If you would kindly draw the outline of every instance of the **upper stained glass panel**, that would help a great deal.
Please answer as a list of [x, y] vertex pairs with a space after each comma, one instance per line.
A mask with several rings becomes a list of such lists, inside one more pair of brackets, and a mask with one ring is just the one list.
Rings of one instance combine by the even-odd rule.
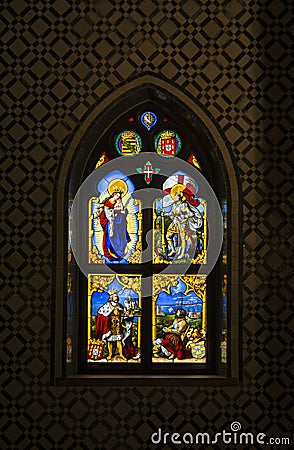
[[166, 263], [170, 264], [172, 263], [185, 264], [188, 262], [194, 264], [202, 264], [206, 262], [207, 231], [206, 214], [206, 204], [205, 200], [197, 197], [197, 184], [191, 177], [181, 172], [176, 172], [163, 183], [163, 190], [166, 194], [163, 198], [155, 200], [154, 205], [153, 246], [153, 262], [157, 264]]
[[99, 197], [92, 197], [89, 202], [89, 262], [94, 263], [118, 263], [122, 264], [137, 263], [141, 263], [142, 243], [142, 225], [141, 202], [132, 198], [132, 194], [135, 188], [131, 180], [120, 171], [115, 170], [101, 180], [98, 185]]

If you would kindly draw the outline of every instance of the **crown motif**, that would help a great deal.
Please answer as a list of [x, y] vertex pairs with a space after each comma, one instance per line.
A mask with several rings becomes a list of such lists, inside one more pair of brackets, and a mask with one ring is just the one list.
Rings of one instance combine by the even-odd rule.
[[175, 133], [171, 131], [168, 130], [166, 131], [161, 134], [161, 138], [164, 139], [169, 139], [175, 137]]
[[123, 134], [124, 139], [125, 138], [132, 138], [136, 137], [134, 132], [133, 132], [129, 130], [127, 131]]
[[109, 292], [109, 294], [110, 296], [116, 294], [118, 294], [118, 291], [115, 289], [111, 289]]
[[113, 189], [113, 193], [124, 192], [123, 188], [119, 187], [120, 186], [115, 186]]
[[116, 180], [113, 180], [109, 183], [108, 190], [111, 195], [114, 193], [121, 193], [123, 197], [126, 194], [128, 189], [126, 183], [122, 180], [118, 179], [114, 179]]

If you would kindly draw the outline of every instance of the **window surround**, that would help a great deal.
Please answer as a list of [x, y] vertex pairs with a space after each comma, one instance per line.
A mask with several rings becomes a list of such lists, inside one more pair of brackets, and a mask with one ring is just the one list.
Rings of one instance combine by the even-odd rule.
[[[146, 75], [119, 88], [114, 92], [103, 99], [90, 113], [77, 131], [73, 133], [73, 139], [68, 144], [59, 166], [54, 195], [53, 246], [54, 267], [53, 280], [52, 339], [51, 382], [56, 385], [123, 385], [130, 384], [130, 380], [135, 385], [236, 385], [240, 377], [240, 326], [239, 322], [240, 296], [241, 251], [240, 234], [240, 187], [238, 183], [237, 169], [229, 148], [223, 137], [222, 132], [198, 103], [173, 86], [150, 75]], [[67, 262], [65, 249], [67, 245], [67, 216], [68, 182], [73, 167], [79, 165], [79, 158], [84, 161], [86, 150], [83, 146], [83, 138], [95, 123], [98, 127], [105, 111], [128, 92], [139, 90], [149, 86], [173, 96], [186, 105], [205, 126], [208, 130], [219, 152], [219, 156], [229, 175], [228, 182], [228, 188], [231, 200], [230, 246], [229, 287], [228, 295], [231, 300], [228, 313], [231, 326], [230, 348], [228, 349], [229, 367], [229, 373], [222, 375], [192, 375], [184, 376], [172, 375], [168, 376], [156, 375], [78, 375], [65, 377], [63, 371], [62, 360], [64, 353], [63, 345], [64, 337], [63, 321], [66, 293]]]

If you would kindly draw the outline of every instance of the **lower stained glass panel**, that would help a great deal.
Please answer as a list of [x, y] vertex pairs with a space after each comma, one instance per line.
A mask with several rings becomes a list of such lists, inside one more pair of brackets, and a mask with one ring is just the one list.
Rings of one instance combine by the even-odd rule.
[[206, 363], [206, 335], [207, 321], [206, 298], [206, 275], [153, 275], [153, 327], [152, 331], [153, 353], [152, 363]]
[[88, 362], [98, 362], [118, 363], [141, 362], [141, 280], [141, 275], [98, 275], [89, 275], [88, 282]]

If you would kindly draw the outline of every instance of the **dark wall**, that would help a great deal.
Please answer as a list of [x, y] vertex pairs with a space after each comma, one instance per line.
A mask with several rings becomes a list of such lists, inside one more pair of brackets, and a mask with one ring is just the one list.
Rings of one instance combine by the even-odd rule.
[[[172, 0], [98, 1], [58, 0], [42, 1], [15, 0], [3, 2], [1, 10], [2, 38], [3, 87], [2, 146], [6, 149], [3, 161], [4, 179], [0, 185], [4, 193], [4, 242], [2, 249], [4, 260], [2, 271], [4, 275], [2, 353], [4, 371], [1, 382], [2, 416], [1, 449], [145, 449], [154, 448], [150, 441], [150, 435], [160, 427], [165, 431], [178, 433], [206, 431], [213, 434], [225, 428], [229, 431], [231, 421], [240, 421], [243, 431], [256, 433], [261, 432], [273, 437], [289, 436], [291, 428], [290, 412], [291, 302], [290, 279], [290, 199], [292, 175], [290, 165], [290, 73], [291, 65], [290, 42], [290, 2]], [[52, 260], [52, 197], [58, 163], [66, 150], [67, 140], [77, 132], [91, 108], [124, 83], [148, 73], [168, 81], [198, 101], [222, 130], [239, 168], [243, 194], [243, 279], [242, 296], [243, 342], [242, 380], [239, 387], [183, 387], [179, 388], [129, 387], [50, 387], [50, 339]], [[257, 443], [251, 448], [265, 448]], [[169, 445], [156, 448], [173, 448]]]

